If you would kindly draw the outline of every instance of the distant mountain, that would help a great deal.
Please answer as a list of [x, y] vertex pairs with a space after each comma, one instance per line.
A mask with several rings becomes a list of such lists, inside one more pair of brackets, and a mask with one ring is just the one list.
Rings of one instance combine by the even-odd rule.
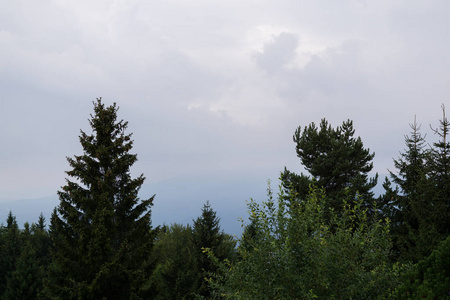
[[[266, 200], [267, 179], [263, 175], [253, 174], [226, 174], [222, 173], [209, 176], [194, 176], [174, 178], [166, 181], [143, 184], [139, 195], [142, 200], [156, 194], [152, 211], [152, 220], [153, 226], [175, 223], [192, 224], [192, 220], [200, 216], [203, 205], [209, 200], [213, 209], [217, 211], [217, 215], [221, 219], [220, 224], [222, 229], [227, 233], [240, 236], [242, 229], [238, 218], [248, 218], [246, 201], [252, 198], [259, 202]], [[10, 210], [15, 215], [21, 228], [25, 222], [33, 223], [37, 221], [41, 211], [46, 219], [46, 224], [49, 224], [52, 211], [60, 202], [56, 194], [43, 198], [18, 200], [6, 202], [0, 202], [0, 223], [5, 224], [7, 216]], [[278, 181], [274, 181], [271, 187], [277, 192]]]
[[54, 208], [59, 202], [58, 196], [55, 194], [47, 197], [35, 199], [25, 199], [6, 202], [0, 202], [0, 224], [5, 224], [9, 211], [12, 211], [13, 215], [15, 215], [19, 226], [22, 228], [25, 222], [33, 223], [38, 221], [41, 211], [46, 219], [46, 224], [48, 225], [50, 221], [51, 214]]
[[[240, 236], [243, 229], [237, 218], [247, 220], [248, 216], [246, 202], [251, 198], [258, 202], [267, 200], [267, 178], [260, 174], [240, 174], [223, 173], [207, 176], [186, 176], [153, 183], [147, 183], [143, 185], [139, 194], [142, 200], [156, 194], [152, 211], [152, 220], [153, 226], [175, 223], [192, 224], [192, 220], [200, 216], [203, 205], [209, 200], [213, 209], [217, 211], [217, 215], [221, 219], [220, 224], [222, 229], [227, 233]], [[5, 224], [10, 209], [16, 217], [20, 228], [27, 220], [30, 224], [37, 221], [40, 213], [43, 213], [48, 225], [52, 211], [60, 202], [56, 194], [47, 197], [36, 199], [19, 200], [0, 203], [0, 223]], [[374, 191], [377, 196], [384, 192], [381, 184], [385, 178], [382, 174], [379, 179], [378, 184]], [[271, 186], [275, 194], [278, 190], [278, 180], [273, 178]]]
[[[187, 223], [192, 224], [192, 220], [200, 216], [203, 205], [209, 200], [213, 209], [217, 212], [217, 216], [221, 219], [220, 224], [221, 228], [227, 233], [240, 236], [242, 229], [238, 218], [242, 218], [246, 219], [248, 216], [246, 201], [252, 198], [259, 202], [266, 200], [267, 178], [261, 175], [246, 176], [237, 174], [215, 174], [211, 176], [186, 177], [171, 179], [166, 181], [148, 184], [143, 186], [140, 193], [141, 198], [153, 196], [151, 195], [156, 194], [152, 211], [152, 220], [154, 225], [169, 224], [175, 222], [185, 224]], [[278, 182], [274, 182], [272, 188], [277, 189]]]

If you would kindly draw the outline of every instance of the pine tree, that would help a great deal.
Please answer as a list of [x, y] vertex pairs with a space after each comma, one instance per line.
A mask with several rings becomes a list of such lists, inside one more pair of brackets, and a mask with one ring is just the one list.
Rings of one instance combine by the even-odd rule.
[[296, 152], [306, 170], [311, 174], [312, 178], [308, 181], [308, 176], [295, 174], [286, 170], [282, 173], [281, 178], [286, 191], [293, 189], [300, 199], [304, 199], [309, 191], [306, 187], [314, 181], [317, 186], [324, 188], [329, 199], [329, 206], [337, 210], [341, 209], [343, 199], [355, 200], [359, 197], [363, 198], [367, 207], [371, 207], [374, 195], [371, 190], [377, 183], [378, 174], [373, 178], [369, 178], [368, 174], [373, 168], [372, 160], [375, 154], [364, 148], [363, 142], [360, 137], [355, 138], [353, 124], [351, 120], [344, 121], [341, 126], [335, 129], [330, 126], [326, 120], [322, 118], [319, 128], [313, 123], [303, 129], [299, 126], [294, 134], [293, 139], [296, 144]]
[[154, 196], [142, 202], [138, 197], [138, 192], [145, 179], [143, 174], [132, 180], [129, 169], [137, 160], [136, 154], [129, 154], [133, 144], [130, 134], [125, 134], [128, 123], [117, 119], [118, 108], [115, 103], [107, 108], [99, 98], [94, 102], [94, 113], [89, 121], [93, 133], [89, 135], [82, 131], [79, 138], [84, 154], [67, 159], [72, 169], [66, 172], [71, 179], [66, 179], [66, 184], [59, 193], [60, 203], [52, 216], [50, 230], [53, 242], [52, 263], [49, 268], [50, 273], [46, 291], [47, 296], [64, 299], [138, 299], [145, 294], [143, 282], [148, 279], [152, 269], [149, 258], [153, 243], [155, 231], [151, 227], [151, 208]]

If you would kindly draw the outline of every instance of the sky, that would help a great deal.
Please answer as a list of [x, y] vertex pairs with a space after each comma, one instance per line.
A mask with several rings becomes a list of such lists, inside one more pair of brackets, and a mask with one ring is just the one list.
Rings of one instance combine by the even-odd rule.
[[361, 136], [365, 146], [375, 153], [373, 173], [386, 174], [388, 169], [393, 170], [393, 161], [404, 148], [404, 135], [408, 134], [415, 115], [430, 143], [435, 139], [429, 125], [436, 127], [442, 115], [441, 104], [449, 104], [450, 84], [450, 2], [445, 0], [308, 1], [178, 0], [156, 1], [134, 0], [0, 0], [0, 204], [23, 199], [41, 199], [54, 196], [64, 183], [69, 166], [65, 158], [83, 153], [78, 138], [81, 129], [90, 133], [88, 121], [95, 99], [101, 97], [106, 105], [118, 103], [119, 117], [129, 122], [138, 159], [131, 172], [136, 176], [143, 172], [147, 179], [140, 196], [145, 199], [157, 191], [153, 214], [158, 223], [193, 220], [207, 199], [227, 223], [246, 216], [245, 201], [253, 197], [263, 200], [268, 178], [276, 190], [278, 173], [286, 167], [295, 172], [303, 171], [291, 137], [296, 129], [325, 118], [335, 127], [348, 119], [353, 120], [357, 136]]

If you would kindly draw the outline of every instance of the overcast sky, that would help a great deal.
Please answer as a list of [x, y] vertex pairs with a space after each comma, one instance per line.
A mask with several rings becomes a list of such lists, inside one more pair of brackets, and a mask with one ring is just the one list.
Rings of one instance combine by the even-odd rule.
[[375, 152], [374, 171], [383, 174], [393, 167], [392, 159], [404, 148], [404, 138], [415, 115], [431, 142], [433, 138], [428, 125], [436, 126], [442, 115], [441, 104], [450, 102], [450, 1], [419, 0], [329, 1], [253, 1], [169, 0], [165, 1], [119, 0], [115, 1], [53, 0], [38, 1], [0, 0], [0, 201], [45, 197], [53, 194], [64, 184], [65, 172], [69, 167], [65, 157], [81, 153], [78, 137], [80, 128], [90, 133], [88, 119], [93, 107], [92, 101], [101, 96], [106, 104], [118, 103], [120, 117], [129, 122], [139, 160], [132, 169], [135, 174], [143, 173], [151, 184], [187, 177], [201, 192], [202, 178], [234, 173], [236, 178], [276, 178], [284, 166], [298, 173], [302, 170], [291, 139], [295, 129], [326, 117], [334, 127], [351, 118], [358, 134], [369, 149]]

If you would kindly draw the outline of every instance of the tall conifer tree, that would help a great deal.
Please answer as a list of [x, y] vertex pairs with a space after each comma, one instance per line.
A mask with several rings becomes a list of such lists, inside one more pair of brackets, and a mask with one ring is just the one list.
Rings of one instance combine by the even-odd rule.
[[7, 223], [6, 227], [0, 227], [0, 297], [6, 288], [7, 280], [12, 274], [16, 267], [16, 262], [20, 255], [21, 246], [22, 246], [20, 235], [20, 231], [17, 223], [16, 218], [10, 210], [7, 219]]
[[138, 192], [145, 179], [143, 174], [132, 180], [129, 169], [137, 160], [136, 154], [129, 154], [133, 144], [130, 134], [126, 134], [127, 122], [117, 120], [118, 108], [115, 103], [107, 108], [99, 98], [94, 102], [94, 113], [89, 121], [93, 132], [89, 135], [82, 131], [79, 138], [84, 154], [67, 159], [72, 169], [66, 173], [69, 177], [59, 193], [60, 203], [52, 216], [50, 230], [53, 241], [52, 260], [46, 294], [52, 298], [67, 299], [138, 299], [145, 296], [142, 283], [148, 278], [152, 268], [149, 259], [155, 233], [151, 226], [151, 208], [154, 196], [142, 202], [138, 197]]
[[435, 129], [432, 128], [435, 134], [439, 136], [439, 141], [433, 144], [433, 148], [431, 152], [431, 159], [429, 164], [430, 168], [430, 176], [439, 191], [438, 196], [444, 206], [443, 208], [449, 209], [450, 205], [450, 122], [446, 116], [445, 111], [445, 106], [442, 105], [443, 116], [439, 123], [439, 127]]
[[422, 222], [421, 235], [424, 248], [422, 252], [425, 255], [429, 255], [433, 249], [437, 246], [440, 241], [446, 239], [450, 233], [450, 122], [446, 116], [444, 104], [442, 106], [443, 117], [439, 122], [438, 128], [433, 129], [434, 133], [440, 137], [438, 141], [434, 143], [432, 148], [428, 157], [428, 178], [427, 185], [423, 187], [425, 194], [417, 210]]
[[415, 121], [411, 126], [411, 135], [405, 137], [407, 149], [394, 162], [397, 172], [390, 172], [392, 180], [396, 184], [399, 191], [393, 193], [389, 186], [385, 186], [386, 192], [385, 198], [393, 199], [391, 206], [392, 231], [395, 249], [401, 260], [417, 262], [430, 254], [437, 245], [450, 234], [450, 144], [449, 140], [450, 124], [445, 115], [445, 107], [442, 105], [443, 115], [438, 128], [432, 130], [439, 136], [439, 140], [432, 145], [429, 149], [425, 149], [425, 138], [419, 132], [420, 127]]
[[38, 299], [38, 294], [42, 287], [43, 270], [37, 257], [35, 249], [29, 236], [16, 263], [16, 268], [7, 279], [7, 285], [2, 300], [16, 299]]
[[205, 279], [210, 277], [212, 273], [217, 272], [217, 266], [207, 255], [205, 251], [207, 247], [210, 252], [214, 253], [215, 257], [220, 261], [227, 259], [233, 259], [235, 243], [232, 239], [233, 238], [221, 231], [219, 223], [220, 221], [208, 200], [202, 209], [202, 215], [195, 220], [194, 221], [192, 236], [197, 265], [197, 280], [196, 293], [204, 298], [209, 299], [211, 295], [211, 290], [206, 280]]
[[[371, 190], [377, 183], [378, 174], [373, 178], [368, 178], [368, 173], [372, 170], [374, 154], [365, 148], [360, 137], [355, 138], [353, 124], [351, 120], [344, 121], [340, 127], [332, 128], [325, 119], [322, 119], [319, 128], [313, 123], [303, 128], [298, 127], [294, 134], [293, 139], [296, 144], [296, 152], [306, 170], [310, 173], [316, 185], [325, 189], [328, 199], [328, 206], [340, 211], [344, 199], [355, 200], [358, 194], [365, 200], [365, 204], [370, 207], [374, 196]], [[296, 193], [298, 198], [305, 199], [309, 191], [307, 187], [312, 182], [305, 174], [298, 175], [285, 169], [281, 176], [284, 188], [289, 194]]]
[[410, 136], [405, 136], [406, 152], [400, 153], [400, 157], [394, 161], [394, 165], [397, 170], [396, 174], [389, 170], [391, 178], [399, 190], [392, 194], [393, 190], [389, 190], [390, 186], [386, 182], [384, 187], [387, 195], [383, 196], [388, 199], [391, 212], [387, 215], [392, 219], [391, 227], [394, 240], [394, 251], [397, 255], [401, 255], [404, 259], [409, 260], [416, 255], [414, 250], [416, 242], [417, 232], [419, 228], [419, 220], [417, 212], [417, 208], [423, 196], [423, 187], [427, 180], [426, 169], [426, 160], [428, 156], [428, 152], [425, 148], [426, 143], [425, 138], [420, 132], [420, 126], [414, 117], [414, 123], [410, 125], [411, 129]]

